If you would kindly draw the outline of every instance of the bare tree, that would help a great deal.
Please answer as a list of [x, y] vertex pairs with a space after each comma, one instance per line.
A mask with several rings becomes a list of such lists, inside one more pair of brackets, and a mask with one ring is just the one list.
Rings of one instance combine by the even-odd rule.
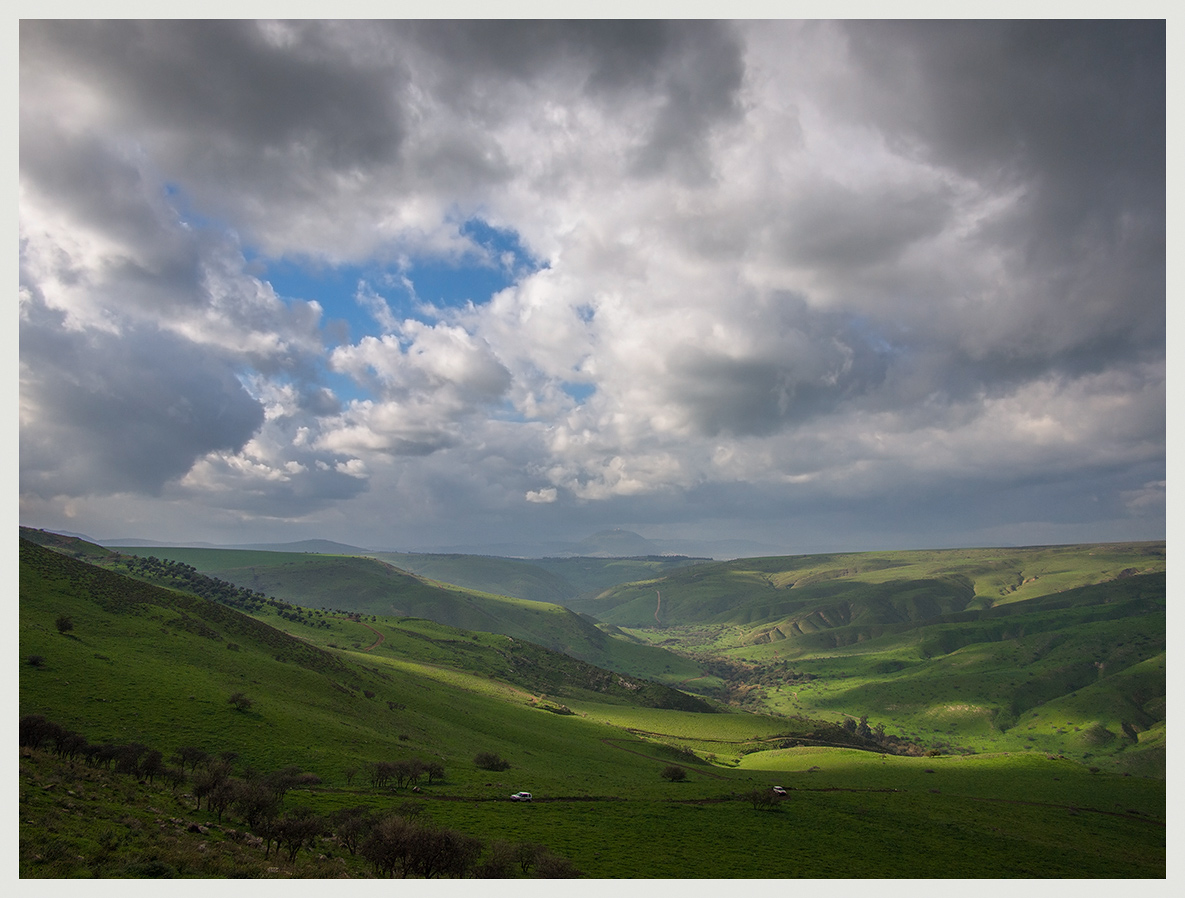
[[529, 874], [530, 870], [534, 867], [540, 854], [548, 849], [543, 846], [536, 843], [520, 842], [515, 846], [516, 858], [524, 875]]
[[195, 772], [199, 763], [203, 763], [208, 760], [209, 756], [207, 752], [199, 748], [191, 746], [185, 746], [178, 749], [173, 759], [176, 762], [183, 768], [188, 765], [191, 772]]
[[369, 833], [375, 822], [374, 816], [368, 808], [359, 806], [339, 810], [333, 816], [335, 827], [335, 834], [340, 842], [352, 855], [356, 854], [362, 842]]
[[397, 815], [390, 815], [379, 820], [359, 846], [359, 853], [375, 867], [376, 872], [389, 877], [393, 877], [397, 869], [406, 877], [414, 832], [417, 826], [407, 819]]
[[277, 848], [284, 847], [287, 851], [289, 861], [294, 864], [298, 852], [303, 848], [312, 846], [325, 829], [325, 820], [310, 809], [300, 807], [276, 822], [277, 840]]
[[272, 788], [265, 783], [257, 779], [249, 781], [239, 780], [235, 781], [235, 791], [231, 802], [248, 827], [254, 829], [260, 821], [275, 817], [279, 810], [281, 802]]
[[535, 878], [577, 878], [584, 875], [568, 858], [555, 854], [548, 850], [543, 850], [537, 861]]
[[228, 703], [234, 705], [235, 709], [240, 712], [248, 710], [253, 704], [253, 701], [241, 692], [236, 692], [227, 699]]
[[479, 864], [473, 870], [475, 878], [492, 879], [506, 879], [515, 877], [515, 866], [517, 862], [517, 854], [515, 846], [503, 839], [495, 839], [489, 845]]

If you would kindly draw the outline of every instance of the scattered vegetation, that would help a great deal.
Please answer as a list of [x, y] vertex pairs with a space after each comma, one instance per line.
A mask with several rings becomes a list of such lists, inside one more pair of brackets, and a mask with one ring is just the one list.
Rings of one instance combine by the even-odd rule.
[[[846, 644], [791, 653], [798, 637], [756, 643], [745, 624], [700, 624], [627, 633], [716, 660], [704, 679], [718, 701], [666, 708], [646, 680], [572, 661], [526, 639], [387, 614], [305, 609], [299, 616], [325, 625], [304, 626], [264, 599], [249, 612], [89, 563], [124, 564], [115, 553], [68, 546], [50, 551], [22, 541], [20, 604], [20, 874], [25, 877], [500, 877], [589, 875], [599, 877], [1164, 877], [1165, 861], [1163, 590], [1140, 565], [1124, 562], [1113, 579], [1033, 596], [1031, 583], [1008, 581], [1001, 599]], [[843, 594], [845, 576], [821, 577], [797, 588], [762, 562], [779, 591], [828, 586]], [[794, 813], [753, 813], [765, 807], [775, 782], [793, 794]], [[1040, 575], [1063, 582], [1111, 570], [1121, 551], [1093, 570]], [[230, 713], [235, 697], [266, 696], [266, 702]], [[536, 795], [531, 805], [511, 802], [508, 794], [525, 788]], [[1020, 700], [992, 705], [971, 687]], [[787, 850], [806, 841], [830, 846], [828, 853]], [[77, 626], [63, 639], [55, 621], [64, 614]], [[985, 594], [979, 576], [963, 571], [976, 597]], [[860, 575], [903, 573], [874, 565]], [[676, 790], [666, 770], [685, 774]]]

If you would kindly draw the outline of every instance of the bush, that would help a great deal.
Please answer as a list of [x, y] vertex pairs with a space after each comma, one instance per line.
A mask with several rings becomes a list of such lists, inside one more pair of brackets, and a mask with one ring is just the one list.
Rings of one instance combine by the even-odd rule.
[[677, 765], [669, 765], [662, 770], [661, 775], [663, 778], [671, 782], [680, 782], [686, 779], [686, 769]]
[[239, 711], [245, 711], [252, 706], [253, 701], [241, 692], [236, 692], [227, 699], [228, 703], [233, 705]]
[[535, 878], [579, 878], [584, 874], [567, 858], [544, 850], [537, 858], [535, 872]]
[[494, 753], [488, 752], [480, 752], [474, 757], [474, 762], [476, 766], [482, 769], [493, 771], [503, 771], [509, 769], [511, 765], [506, 761]]
[[769, 787], [758, 787], [745, 794], [745, 798], [751, 802], [755, 810], [778, 810], [779, 806], [779, 798]]

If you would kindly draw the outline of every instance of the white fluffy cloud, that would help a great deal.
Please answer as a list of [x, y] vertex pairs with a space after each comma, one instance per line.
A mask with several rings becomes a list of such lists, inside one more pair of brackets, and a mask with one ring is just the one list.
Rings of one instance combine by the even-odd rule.
[[[187, 500], [202, 511], [203, 527], [337, 528], [334, 538], [395, 545], [424, 528], [382, 517], [384, 507], [412, 508], [443, 544], [486, 525], [547, 532], [602, 523], [715, 528], [746, 516], [792, 535], [804, 515], [828, 508], [835, 542], [860, 510], [905, 502], [909, 533], [949, 535], [940, 496], [1028, 495], [1015, 520], [1058, 533], [1077, 515], [1141, 536], [1164, 527], [1155, 485], [1164, 479], [1164, 23], [500, 22], [22, 22], [21, 31], [22, 490], [26, 511], [47, 526], [91, 496], [114, 495], [142, 521], [157, 494], [162, 516]], [[509, 286], [462, 306], [419, 304], [409, 315], [362, 282], [354, 298], [377, 326], [342, 341], [330, 320], [347, 315], [330, 296], [282, 297], [268, 280], [269, 264], [384, 267], [407, 294], [417, 259], [442, 267], [482, 264], [508, 272]], [[515, 237], [536, 265], [495, 258], [465, 228], [474, 218]], [[965, 533], [997, 533], [1006, 523], [991, 500], [966, 514]], [[1065, 482], [1102, 497], [1091, 510], [1071, 498]], [[110, 531], [96, 505], [86, 505], [97, 530]]]

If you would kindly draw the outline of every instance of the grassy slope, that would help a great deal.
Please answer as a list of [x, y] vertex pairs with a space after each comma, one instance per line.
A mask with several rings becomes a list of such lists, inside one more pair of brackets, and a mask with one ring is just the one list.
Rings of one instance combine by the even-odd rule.
[[374, 615], [419, 617], [470, 630], [497, 633], [528, 640], [595, 665], [673, 684], [698, 676], [703, 672], [691, 661], [644, 644], [610, 636], [579, 615], [559, 605], [485, 593], [427, 580], [374, 558], [260, 551], [174, 548], [130, 549], [129, 553], [189, 563], [202, 573], [309, 608], [323, 608]]
[[426, 578], [482, 592], [536, 601], [562, 604], [576, 594], [575, 588], [561, 575], [545, 570], [528, 561], [496, 557], [453, 554], [375, 553], [370, 556]]
[[685, 557], [647, 556], [642, 557], [606, 558], [577, 557], [532, 559], [532, 563], [539, 568], [562, 577], [572, 585], [574, 591], [567, 604], [582, 596], [598, 594], [604, 590], [620, 584], [653, 578], [670, 571], [706, 562], [701, 559]]
[[[368, 625], [334, 619], [332, 629], [311, 631], [303, 640], [223, 606], [139, 582], [22, 543], [21, 586], [21, 654], [43, 656], [44, 667], [21, 666], [21, 714], [40, 713], [87, 736], [90, 741], [139, 741], [169, 751], [190, 743], [211, 751], [234, 750], [262, 770], [293, 762], [334, 780], [350, 765], [415, 753], [447, 756], [458, 770], [450, 776], [459, 788], [489, 777], [467, 763], [478, 750], [491, 750], [517, 759], [524, 743], [540, 754], [567, 758], [557, 769], [553, 759], [530, 770], [531, 777], [553, 787], [579, 770], [618, 770], [622, 760], [599, 739], [621, 733], [581, 717], [542, 712], [532, 685], [546, 685], [554, 695], [594, 695], [601, 701], [631, 701], [643, 688], [610, 690], [608, 695], [579, 688], [590, 681], [587, 667], [576, 663], [565, 673], [563, 659], [527, 645], [516, 649], [534, 658], [540, 670], [518, 674], [506, 656], [506, 637], [463, 633], [426, 622], [381, 621]], [[235, 712], [226, 699], [241, 690], [256, 702], [247, 712]], [[75, 630], [62, 636], [53, 624], [61, 613], [72, 617]], [[372, 628], [388, 634], [376, 649], [364, 650], [378, 636]], [[341, 650], [321, 649], [311, 639], [343, 646]], [[355, 650], [349, 641], [361, 634], [367, 644]], [[454, 668], [467, 649], [469, 669]]]
[[[447, 777], [422, 795], [433, 820], [482, 836], [541, 842], [571, 858], [589, 875], [638, 877], [937, 876], [1164, 876], [1164, 782], [1090, 773], [1072, 762], [1041, 762], [1022, 754], [981, 769], [975, 760], [893, 758], [876, 766], [866, 752], [755, 749], [796, 722], [743, 714], [691, 714], [633, 707], [622, 696], [590, 694], [575, 684], [557, 684], [574, 715], [546, 713], [539, 695], [499, 676], [491, 666], [506, 662], [506, 637], [462, 633], [425, 622], [331, 620], [331, 628], [306, 631], [325, 651], [231, 611], [22, 546], [21, 655], [41, 654], [45, 668], [20, 668], [21, 714], [41, 713], [84, 734], [91, 742], [138, 740], [169, 753], [184, 744], [241, 752], [243, 761], [264, 770], [292, 763], [319, 774], [326, 784], [290, 799], [323, 811], [360, 803], [386, 808], [401, 797], [346, 784], [346, 769], [370, 760], [443, 756]], [[111, 804], [90, 800], [98, 785], [72, 795], [35, 786], [34, 773], [22, 771], [22, 862], [50, 842], [69, 868], [22, 867], [24, 875], [70, 875], [91, 870], [98, 828], [128, 841], [158, 829], [155, 821], [193, 803], [160, 789], [140, 805], [136, 785], [125, 778]], [[793, 791], [790, 805], [778, 813], [759, 812], [731, 796], [778, 779]], [[512, 763], [511, 770], [491, 775], [468, 761], [479, 750], [496, 751]], [[494, 799], [527, 787], [543, 798], [576, 797], [524, 807]], [[679, 750], [689, 744], [712, 745], [728, 763], [712, 766]], [[685, 764], [691, 775], [684, 784], [667, 784], [657, 772], [671, 762]], [[225, 697], [241, 688], [257, 701], [248, 712], [234, 712]], [[73, 633], [58, 634], [53, 619], [64, 612], [75, 620]], [[217, 846], [217, 834], [195, 837]]]
[[1113, 580], [1129, 569], [1144, 573], [1165, 571], [1164, 543], [1144, 544], [863, 553], [748, 559], [701, 565], [669, 572], [662, 578], [612, 588], [571, 606], [624, 628], [654, 626], [656, 609], [662, 626], [710, 624], [745, 626], [750, 640], [776, 640], [852, 624], [883, 625], [929, 618], [941, 614], [1014, 603], [1068, 589]]
[[[831, 717], [866, 715], [893, 733], [985, 751], [1032, 749], [1061, 753], [1131, 771], [1165, 770], [1163, 738], [1166, 686], [1164, 662], [1166, 612], [1163, 544], [886, 553], [747, 560], [674, 572], [662, 580], [619, 587], [602, 594], [600, 614], [614, 622], [649, 621], [628, 631], [672, 648], [733, 657], [774, 675], [751, 699], [751, 705], [784, 713]], [[653, 627], [659, 591], [665, 620], [685, 621], [686, 626]]]

